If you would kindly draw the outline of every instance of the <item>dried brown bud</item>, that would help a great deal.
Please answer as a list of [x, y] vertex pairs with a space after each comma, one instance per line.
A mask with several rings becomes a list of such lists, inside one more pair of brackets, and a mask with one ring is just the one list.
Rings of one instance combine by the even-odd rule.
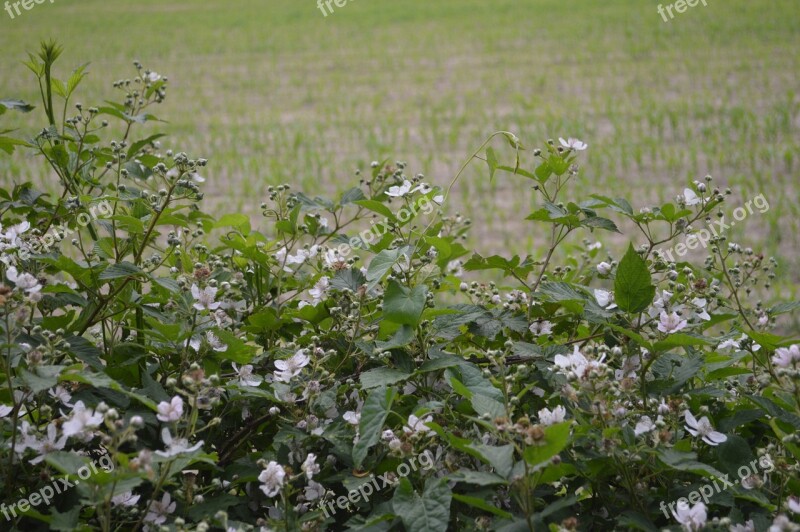
[[577, 530], [579, 522], [576, 517], [570, 517], [563, 520], [561, 524], [563, 528], [570, 531]]
[[203, 280], [208, 278], [211, 274], [211, 271], [206, 267], [203, 267], [195, 269], [193, 276], [194, 274], [195, 279], [199, 280]]

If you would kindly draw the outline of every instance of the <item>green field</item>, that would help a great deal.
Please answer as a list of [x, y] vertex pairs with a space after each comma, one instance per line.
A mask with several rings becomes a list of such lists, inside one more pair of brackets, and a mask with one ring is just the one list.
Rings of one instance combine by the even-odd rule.
[[[716, 185], [734, 189], [729, 211], [763, 191], [771, 206], [766, 214], [752, 216], [734, 229], [749, 243], [781, 258], [786, 298], [794, 297], [800, 276], [798, 182], [800, 135], [800, 4], [795, 0], [711, 0], [664, 23], [654, 2], [639, 0], [354, 0], [324, 18], [313, 0], [245, 0], [161, 1], [57, 0], [38, 5], [14, 19], [0, 11], [0, 96], [36, 100], [31, 77], [20, 61], [42, 38], [56, 37], [66, 46], [62, 70], [91, 60], [91, 74], [79, 99], [89, 106], [112, 96], [111, 81], [131, 75], [133, 58], [170, 78], [169, 98], [157, 112], [170, 136], [163, 144], [210, 159], [205, 194], [215, 213], [238, 211], [256, 214], [267, 184], [289, 182], [304, 190], [340, 189], [353, 182], [353, 170], [385, 157], [407, 161], [411, 172], [421, 172], [437, 184], [446, 185], [462, 162], [495, 129], [515, 131], [525, 143], [534, 145], [549, 137], [576, 136], [590, 144], [580, 180], [580, 197], [592, 192], [627, 196], [640, 205], [677, 195], [689, 181], [713, 174]], [[475, 165], [455, 189], [450, 209], [465, 212], [475, 221], [477, 248], [486, 252], [529, 253], [541, 240], [521, 222], [530, 205], [529, 182], [502, 177], [491, 184], [484, 166]], [[38, 167], [20, 157], [0, 160], [0, 184], [42, 177]], [[3, 125], [34, 130], [42, 124], [8, 114]]]

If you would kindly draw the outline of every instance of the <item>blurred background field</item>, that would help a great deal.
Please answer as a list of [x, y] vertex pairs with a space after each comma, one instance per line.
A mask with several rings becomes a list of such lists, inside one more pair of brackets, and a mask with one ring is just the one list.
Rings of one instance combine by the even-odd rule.
[[[762, 192], [770, 203], [769, 212], [752, 215], [733, 229], [742, 241], [781, 260], [781, 297], [796, 299], [800, 268], [798, 206], [800, 158], [800, 4], [795, 0], [711, 0], [664, 23], [653, 0], [352, 0], [324, 18], [313, 0], [57, 0], [38, 5], [13, 20], [0, 11], [0, 96], [36, 101], [31, 75], [20, 62], [41, 38], [57, 37], [67, 49], [59, 65], [63, 72], [89, 60], [91, 73], [77, 100], [92, 106], [112, 96], [111, 81], [133, 75], [132, 59], [170, 78], [169, 98], [155, 113], [169, 123], [157, 125], [171, 135], [161, 143], [210, 160], [205, 188], [211, 213], [244, 212], [257, 216], [267, 185], [287, 182], [312, 193], [340, 190], [354, 183], [354, 170], [385, 157], [408, 162], [410, 173], [423, 172], [429, 181], [446, 186], [464, 159], [495, 129], [511, 130], [533, 148], [547, 138], [576, 136], [589, 144], [575, 196], [594, 192], [629, 197], [636, 206], [674, 197], [692, 180], [711, 174], [717, 186], [734, 189], [726, 213]], [[474, 220], [473, 239], [484, 253], [535, 253], [544, 241], [523, 219], [532, 205], [530, 181], [501, 176], [490, 184], [485, 166], [478, 161], [455, 189], [448, 210], [462, 212]], [[0, 185], [31, 179], [42, 182], [42, 169], [19, 155], [0, 159]], [[17, 114], [4, 116], [3, 126], [36, 131], [42, 123]]]

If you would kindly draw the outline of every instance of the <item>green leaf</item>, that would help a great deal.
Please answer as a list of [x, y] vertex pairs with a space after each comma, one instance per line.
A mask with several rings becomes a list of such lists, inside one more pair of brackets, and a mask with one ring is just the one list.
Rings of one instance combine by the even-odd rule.
[[130, 161], [138, 154], [140, 150], [146, 146], [151, 144], [158, 139], [165, 136], [165, 134], [155, 134], [143, 139], [133, 142], [128, 150], [127, 157]]
[[544, 444], [529, 446], [524, 450], [524, 458], [528, 464], [537, 468], [545, 464], [564, 449], [569, 442], [571, 426], [572, 422], [569, 421], [548, 426], [544, 430]]
[[771, 351], [779, 347], [790, 345], [797, 342], [794, 340], [788, 340], [785, 338], [771, 333], [752, 331], [746, 331], [747, 336], [763, 347]]
[[632, 245], [629, 245], [628, 251], [620, 262], [617, 270], [614, 287], [616, 303], [621, 310], [631, 313], [643, 312], [652, 302], [655, 294], [655, 287], [652, 283], [651, 276], [646, 263], [635, 251]]
[[463, 359], [458, 357], [446, 354], [444, 354], [438, 357], [430, 359], [422, 364], [417, 371], [419, 373], [424, 373], [461, 365], [465, 363]]
[[383, 277], [406, 251], [408, 247], [402, 247], [397, 249], [380, 251], [371, 261], [367, 269], [366, 278], [368, 285], [368, 290], [372, 289], [380, 282]]
[[380, 387], [370, 392], [362, 408], [359, 429], [360, 438], [353, 447], [352, 456], [356, 467], [360, 467], [370, 448], [378, 442], [385, 422], [397, 393], [392, 387]]
[[492, 181], [498, 167], [498, 160], [495, 152], [493, 148], [489, 147], [486, 150], [486, 161], [490, 171], [490, 181]]
[[794, 301], [796, 302], [787, 302], [778, 304], [772, 307], [768, 311], [768, 315], [774, 316], [790, 312], [792, 312], [800, 307], [800, 302]]
[[[402, 347], [410, 343], [414, 338], [414, 329], [408, 325], [404, 325], [399, 327], [393, 336], [387, 341], [376, 341], [376, 347], [383, 351], [394, 349], [398, 347]], [[390, 322], [383, 322], [387, 324]]]
[[12, 154], [16, 146], [30, 146], [30, 144], [21, 140], [16, 139], [11, 137], [4, 136], [0, 136], [0, 150], [1, 150], [9, 154]]
[[425, 306], [427, 289], [425, 285], [419, 285], [411, 289], [392, 280], [386, 289], [384, 303], [383, 311], [385, 319], [396, 323], [408, 325], [415, 327], [419, 324], [420, 318]]
[[38, 393], [53, 387], [57, 384], [59, 375], [64, 368], [63, 366], [51, 366], [37, 366], [32, 373], [25, 369], [20, 369], [19, 373], [22, 381], [30, 388], [33, 393]]
[[707, 339], [702, 337], [693, 336], [681, 333], [672, 334], [663, 340], [656, 342], [653, 346], [653, 350], [656, 352], [666, 351], [675, 347], [681, 347], [701, 345], [710, 345], [713, 343]]
[[60, 532], [71, 532], [77, 530], [81, 510], [81, 506], [77, 505], [69, 510], [62, 513], [55, 509], [53, 509], [51, 514], [52, 518], [49, 524], [49, 530]]
[[473, 408], [478, 415], [488, 414], [493, 419], [505, 416], [506, 412], [505, 406], [501, 403], [487, 396], [477, 394], [472, 396], [471, 400], [471, 404]]
[[355, 293], [366, 283], [366, 279], [360, 269], [354, 268], [339, 270], [330, 281], [330, 287], [333, 289], [343, 290], [347, 289]]
[[361, 188], [355, 187], [344, 192], [339, 202], [340, 205], [346, 205], [357, 201], [366, 199], [363, 192]]
[[494, 446], [482, 444], [472, 444], [466, 447], [477, 453], [478, 457], [495, 469], [495, 472], [505, 478], [509, 477], [512, 471], [514, 463], [513, 452], [514, 454], [514, 446], [510, 444], [503, 446]]
[[384, 204], [375, 200], [365, 199], [363, 200], [359, 200], [352, 202], [358, 205], [383, 216], [390, 221], [396, 221], [396, 218], [390, 208]]
[[98, 277], [101, 280], [109, 280], [114, 279], [134, 276], [145, 273], [142, 269], [131, 263], [127, 262], [122, 262], [113, 264], [106, 268]]
[[240, 231], [245, 235], [249, 234], [251, 226], [250, 225], [250, 219], [246, 215], [238, 213], [230, 213], [222, 216], [214, 225], [215, 228], [226, 227], [232, 227]]
[[488, 503], [481, 498], [457, 494], [453, 494], [452, 497], [456, 500], [506, 519], [511, 519], [513, 516], [509, 513], [498, 508]]
[[795, 427], [796, 430], [800, 431], [800, 417], [795, 414], [780, 407], [766, 397], [751, 395], [745, 395], [748, 399], [765, 410], [769, 415]]
[[586, 227], [602, 229], [622, 234], [621, 232], [613, 221], [609, 219], [600, 217], [593, 216], [587, 218], [582, 221], [582, 225]]
[[73, 373], [71, 371], [60, 376], [59, 380], [69, 382], [77, 382], [90, 385], [95, 388], [108, 388], [117, 391], [122, 391], [123, 389], [121, 385], [104, 373], [93, 373], [89, 372]]
[[507, 484], [507, 481], [501, 477], [493, 473], [462, 469], [447, 476], [448, 479], [457, 482], [461, 482], [481, 486], [485, 486]]
[[443, 479], [429, 479], [421, 497], [415, 492], [408, 478], [402, 478], [392, 500], [392, 506], [394, 511], [402, 520], [407, 532], [418, 532], [443, 531], [447, 530], [450, 519], [450, 506], [452, 498], [452, 492]]
[[394, 384], [402, 381], [410, 377], [410, 374], [403, 372], [399, 370], [385, 367], [380, 367], [365, 372], [361, 374], [360, 379], [363, 388], [367, 389]]
[[719, 465], [722, 470], [731, 474], [734, 478], [738, 476], [737, 471], [741, 466], [750, 464], [754, 457], [751, 447], [745, 439], [735, 434], [728, 435], [726, 442], [721, 443], [715, 450], [717, 455]]
[[194, 503], [188, 508], [187, 513], [190, 517], [196, 521], [204, 519], [212, 519], [217, 512], [221, 511], [225, 511], [230, 507], [243, 501], [238, 497], [226, 493], [212, 497], [207, 497], [203, 503], [198, 504]]
[[663, 449], [656, 454], [662, 462], [675, 470], [691, 472], [707, 478], [721, 478], [725, 476], [722, 472], [713, 467], [698, 461], [696, 453], [692, 452], [687, 453], [674, 449]]
[[8, 109], [26, 113], [32, 111], [35, 107], [21, 100], [13, 99], [0, 99], [0, 116]]

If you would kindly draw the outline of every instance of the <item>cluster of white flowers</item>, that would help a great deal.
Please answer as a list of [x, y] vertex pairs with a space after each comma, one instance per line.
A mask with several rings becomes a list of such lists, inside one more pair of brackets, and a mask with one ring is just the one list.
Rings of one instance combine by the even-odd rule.
[[163, 427], [161, 434], [163, 443], [166, 445], [166, 449], [162, 451], [155, 451], [155, 454], [166, 458], [170, 458], [180, 454], [189, 453], [199, 450], [204, 443], [202, 439], [193, 445], [190, 445], [187, 438], [179, 437], [173, 437], [171, 433], [167, 427]]
[[304, 300], [300, 301], [298, 307], [302, 308], [309, 305], [316, 305], [324, 300], [330, 287], [330, 278], [327, 276], [322, 276], [308, 292], [312, 299], [310, 303]]
[[260, 488], [265, 495], [270, 498], [275, 497], [283, 487], [285, 482], [286, 472], [283, 466], [274, 461], [270, 461], [259, 475], [258, 480], [262, 483]]
[[265, 380], [260, 376], [253, 373], [253, 365], [249, 364], [238, 367], [236, 363], [232, 363], [232, 366], [237, 375], [240, 385], [250, 387], [257, 387]]
[[594, 296], [596, 301], [601, 308], [608, 310], [612, 310], [618, 307], [614, 302], [614, 293], [600, 289], [594, 289]]
[[710, 445], [715, 446], [719, 445], [727, 440], [727, 436], [722, 433], [715, 430], [708, 418], [704, 416], [698, 420], [687, 410], [685, 413], [686, 429], [694, 436], [700, 437], [705, 442]]
[[553, 323], [547, 321], [537, 321], [530, 325], [529, 329], [531, 333], [537, 336], [544, 336], [552, 334]]
[[183, 399], [179, 396], [175, 395], [169, 402], [163, 401], [157, 405], [157, 419], [163, 422], [170, 423], [179, 421], [183, 415], [184, 407]]
[[566, 416], [566, 409], [562, 406], [559, 405], [552, 410], [545, 408], [538, 411], [539, 423], [545, 426], [549, 426], [564, 421]]
[[17, 260], [13, 253], [15, 250], [26, 249], [26, 243], [19, 237], [29, 230], [31, 226], [29, 222], [25, 221], [5, 229], [0, 224], [0, 261], [6, 264], [11, 264]]
[[781, 368], [787, 368], [800, 365], [800, 346], [794, 344], [787, 348], [777, 348], [772, 359], [774, 365]]
[[6, 274], [7, 279], [15, 284], [16, 288], [24, 293], [31, 302], [36, 302], [40, 301], [42, 296], [41, 292], [42, 286], [38, 279], [30, 273], [20, 273], [16, 267], [12, 266], [7, 269]]
[[[206, 331], [205, 340], [208, 345], [213, 351], [220, 352], [225, 352], [228, 346], [220, 340], [216, 334], [212, 331]], [[189, 346], [197, 352], [199, 352], [202, 345], [203, 337], [196, 335], [188, 341]]]
[[64, 435], [84, 441], [89, 441], [93, 436], [93, 429], [98, 428], [104, 419], [103, 415], [93, 410], [86, 407], [82, 401], [77, 401], [73, 407], [70, 417], [61, 427]]
[[694, 532], [704, 529], [707, 519], [707, 508], [701, 501], [693, 506], [689, 506], [688, 502], [682, 501], [678, 501], [675, 508], [672, 512], [676, 520], [686, 532]]
[[300, 349], [288, 359], [275, 361], [275, 365], [277, 369], [274, 373], [275, 381], [287, 383], [301, 373], [302, 369], [308, 365], [310, 361], [309, 357], [306, 353], [307, 349]]
[[570, 137], [566, 140], [559, 136], [559, 141], [562, 146], [567, 149], [578, 151], [585, 151], [589, 145], [576, 138]]
[[159, 526], [166, 522], [167, 517], [174, 512], [176, 508], [176, 502], [171, 500], [171, 495], [165, 491], [160, 501], [153, 501], [147, 509], [147, 513], [143, 521], [151, 525], [157, 525]]
[[191, 291], [192, 295], [195, 300], [193, 307], [199, 311], [208, 310], [212, 311], [218, 309], [221, 303], [215, 301], [215, 298], [217, 290], [215, 287], [208, 286], [204, 289], [201, 290], [196, 284], [192, 284]]
[[[392, 186], [384, 193], [391, 197], [403, 197], [409, 194], [412, 194], [419, 191], [423, 194], [429, 193], [433, 188], [428, 183], [421, 183], [415, 187], [411, 181], [406, 179], [399, 185]], [[433, 197], [433, 201], [440, 204], [444, 201], [443, 195], [437, 195]]]
[[425, 424], [432, 422], [433, 419], [431, 415], [420, 417], [410, 414], [407, 423], [403, 428], [405, 434], [412, 437], [419, 435], [427, 435], [432, 436], [433, 434], [432, 430]]
[[576, 344], [572, 354], [564, 355], [555, 355], [554, 360], [556, 370], [570, 378], [581, 380], [587, 379], [592, 371], [604, 372], [606, 368], [604, 361], [606, 356], [603, 354], [599, 360], [592, 360], [583, 355]]

